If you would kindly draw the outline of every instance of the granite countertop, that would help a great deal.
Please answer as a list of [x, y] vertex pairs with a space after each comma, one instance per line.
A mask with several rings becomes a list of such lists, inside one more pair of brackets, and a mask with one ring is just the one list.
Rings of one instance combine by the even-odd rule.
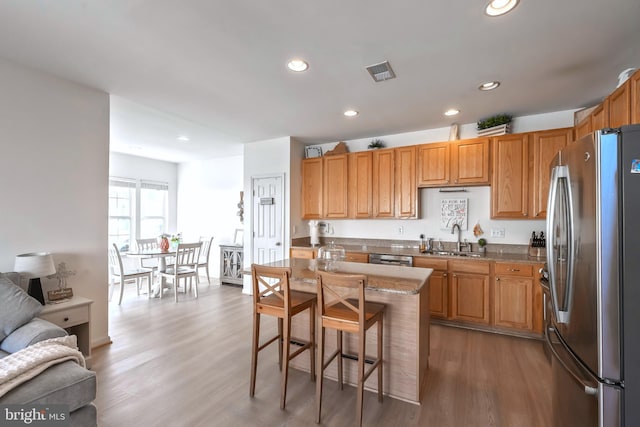
[[[489, 252], [478, 257], [447, 255], [443, 255], [420, 253], [417, 247], [383, 246], [359, 245], [339, 244], [348, 252], [372, 254], [371, 253], [383, 254], [402, 255], [417, 257], [441, 258], [457, 260], [474, 261], [515, 262], [529, 264], [538, 264], [547, 262], [545, 257], [534, 257], [530, 256], [526, 253], [494, 252]], [[291, 249], [311, 249], [311, 246], [292, 246]]]
[[[367, 290], [410, 295], [419, 293], [428, 280], [433, 270], [429, 268], [410, 268], [399, 266], [345, 262], [336, 262], [338, 273], [366, 274], [368, 280], [367, 285]], [[287, 259], [266, 264], [267, 266], [288, 267], [292, 268], [291, 284], [294, 289], [316, 292], [317, 261], [306, 259]]]

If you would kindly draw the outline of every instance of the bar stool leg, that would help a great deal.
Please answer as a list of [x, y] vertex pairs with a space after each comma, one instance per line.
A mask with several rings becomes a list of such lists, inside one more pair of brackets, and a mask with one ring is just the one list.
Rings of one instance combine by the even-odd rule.
[[317, 367], [318, 376], [316, 382], [316, 423], [320, 423], [321, 413], [322, 392], [324, 371], [324, 349], [325, 333], [325, 329], [322, 325], [322, 320], [320, 320], [319, 331], [318, 344]]
[[357, 406], [356, 411], [357, 425], [362, 426], [363, 406], [364, 378], [365, 353], [366, 349], [366, 332], [363, 327], [358, 333], [359, 337], [358, 350], [358, 375]]
[[252, 348], [251, 369], [250, 392], [250, 397], [253, 397], [255, 393], [256, 373], [257, 369], [257, 361], [259, 342], [260, 316], [258, 313], [254, 313], [253, 318], [253, 333]]
[[282, 370], [282, 359], [283, 339], [283, 320], [282, 318], [278, 318], [278, 330], [279, 344], [278, 348], [279, 360], [279, 369]]
[[282, 341], [282, 358], [284, 366], [282, 368], [281, 391], [281, 397], [280, 408], [285, 409], [288, 373], [290, 350], [290, 338], [291, 322], [291, 318], [288, 318], [284, 320], [284, 331]]
[[377, 368], [378, 372], [378, 401], [381, 402], [383, 401], [383, 362], [382, 364], [383, 356], [383, 316], [380, 316], [378, 323], [377, 333], [378, 337], [378, 350], [377, 355], [379, 363]]
[[338, 372], [338, 381], [339, 389], [343, 391], [343, 356], [342, 358], [343, 350], [343, 332], [340, 330], [336, 330], [337, 340], [337, 348], [338, 352], [337, 356]]
[[310, 330], [310, 346], [309, 350], [310, 356], [310, 370], [311, 380], [315, 381], [316, 376], [315, 353], [316, 349], [315, 334], [315, 303], [310, 308], [309, 314], [310, 318], [309, 326]]

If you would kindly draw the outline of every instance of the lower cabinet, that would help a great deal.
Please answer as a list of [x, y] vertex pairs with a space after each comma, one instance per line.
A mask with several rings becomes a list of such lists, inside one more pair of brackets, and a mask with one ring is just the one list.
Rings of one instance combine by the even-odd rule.
[[220, 259], [221, 263], [220, 268], [220, 279], [221, 283], [241, 285], [243, 284], [243, 276], [242, 272], [243, 268], [243, 247], [234, 245], [220, 245]]
[[436, 318], [446, 319], [449, 313], [448, 306], [449, 299], [448, 296], [449, 291], [448, 280], [448, 261], [445, 259], [433, 259], [425, 257], [414, 257], [414, 267], [430, 268], [434, 269], [428, 281], [429, 291], [429, 306], [430, 316]]
[[490, 271], [490, 266], [488, 262], [470, 262], [450, 261], [451, 281], [451, 313], [450, 317], [455, 320], [465, 321], [490, 325], [489, 299]]

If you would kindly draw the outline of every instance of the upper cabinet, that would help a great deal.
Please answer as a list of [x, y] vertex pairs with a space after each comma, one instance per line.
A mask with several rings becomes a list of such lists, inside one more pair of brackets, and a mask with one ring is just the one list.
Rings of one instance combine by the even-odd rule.
[[575, 127], [575, 136], [576, 140], [579, 139], [588, 134], [592, 131], [591, 116], [589, 115], [579, 122]]
[[542, 219], [546, 218], [546, 214], [549, 184], [550, 184], [550, 163], [560, 150], [566, 147], [573, 139], [573, 128], [565, 128], [546, 131], [534, 132], [532, 136], [530, 157], [533, 159], [533, 167], [531, 181], [532, 186], [531, 191], [531, 216], [535, 219]]
[[591, 114], [591, 131], [593, 131], [609, 127], [609, 116], [610, 112], [609, 103], [609, 99], [605, 99], [602, 103], [595, 108]]
[[349, 204], [348, 208], [349, 218], [371, 218], [373, 213], [372, 204], [373, 197], [372, 180], [372, 151], [361, 152], [351, 153], [348, 155], [349, 161], [348, 167], [349, 171], [348, 200]]
[[347, 218], [348, 214], [347, 198], [348, 192], [348, 154], [342, 154], [322, 157], [324, 161], [323, 168], [323, 218]]
[[630, 81], [630, 93], [631, 111], [630, 124], [640, 124], [640, 69], [631, 76]]
[[372, 175], [373, 181], [373, 217], [382, 218], [390, 218], [395, 217], [395, 150], [391, 149], [378, 149], [373, 152], [373, 171]]
[[322, 219], [323, 211], [323, 157], [316, 158], [304, 159], [302, 163], [302, 215], [303, 219]]
[[423, 187], [437, 186], [489, 185], [490, 181], [489, 174], [490, 166], [489, 155], [489, 138], [472, 139], [431, 144], [425, 144], [418, 146], [418, 186]]
[[417, 190], [417, 177], [416, 146], [407, 146], [395, 148], [395, 181], [396, 217], [401, 218], [417, 218], [418, 205]]
[[520, 219], [528, 217], [528, 191], [529, 183], [528, 179], [529, 161], [529, 134], [507, 134], [492, 138], [494, 168], [492, 177], [491, 190], [491, 218], [501, 218]]
[[619, 87], [608, 97], [609, 105], [609, 120], [608, 127], [616, 128], [631, 123], [631, 116], [630, 112], [631, 106], [631, 92], [630, 88], [631, 82], [629, 78], [626, 82]]

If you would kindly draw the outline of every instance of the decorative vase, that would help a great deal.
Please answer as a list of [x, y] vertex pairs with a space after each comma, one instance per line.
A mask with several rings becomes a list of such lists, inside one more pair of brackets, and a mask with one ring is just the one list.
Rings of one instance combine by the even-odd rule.
[[169, 241], [167, 237], [162, 237], [159, 244], [161, 251], [166, 252], [168, 252], [169, 248]]

